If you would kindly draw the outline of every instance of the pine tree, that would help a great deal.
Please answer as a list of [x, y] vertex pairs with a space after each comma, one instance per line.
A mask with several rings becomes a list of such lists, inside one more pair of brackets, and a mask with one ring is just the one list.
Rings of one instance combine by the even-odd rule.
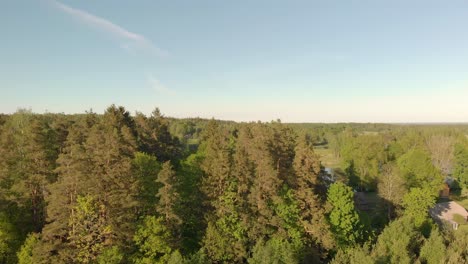
[[205, 213], [203, 203], [205, 197], [204, 196], [201, 190], [202, 172], [200, 164], [202, 163], [203, 158], [202, 153], [198, 152], [191, 155], [184, 160], [182, 160], [177, 173], [180, 177], [179, 189], [180, 195], [180, 216], [182, 220], [181, 232], [182, 236], [182, 245], [181, 249], [183, 253], [190, 254], [198, 251], [200, 246], [203, 235], [206, 228], [206, 223], [204, 217]]
[[40, 254], [46, 259], [55, 256], [64, 261], [71, 258], [70, 248], [68, 242], [69, 224], [69, 220], [74, 214], [78, 196], [86, 194], [91, 186], [89, 176], [91, 172], [92, 165], [84, 147], [90, 127], [96, 122], [94, 114], [89, 114], [84, 118], [79, 120], [69, 128], [67, 139], [56, 162], [58, 166], [55, 171], [58, 175], [58, 180], [49, 187], [49, 194], [46, 199], [47, 205], [47, 215], [46, 224], [43, 229], [40, 244], [40, 248], [44, 251]]
[[137, 194], [138, 192], [137, 198], [140, 206], [138, 214], [140, 216], [149, 215], [153, 215], [156, 213], [155, 208], [155, 204], [157, 203], [157, 199], [156, 195], [158, 191], [158, 185], [157, 180], [158, 174], [161, 169], [161, 164], [157, 160], [155, 156], [140, 152], [136, 152], [135, 157], [132, 162], [132, 170], [135, 177], [136, 177], [138, 189]]
[[273, 234], [281, 224], [281, 219], [275, 214], [274, 209], [271, 205], [273, 200], [277, 200], [279, 191], [283, 182], [279, 177], [278, 170], [278, 160], [275, 160], [271, 152], [273, 143], [272, 141], [274, 137], [273, 131], [266, 125], [262, 124], [254, 124], [251, 128], [251, 138], [247, 148], [249, 156], [255, 167], [255, 174], [252, 180], [252, 186], [248, 198], [252, 214], [252, 218], [257, 220], [253, 222], [249, 232], [249, 237], [253, 240]]
[[231, 181], [227, 189], [217, 202], [217, 206], [216, 213], [212, 220], [209, 222], [203, 242], [203, 248], [206, 252], [208, 257], [214, 262], [240, 263], [244, 262], [247, 257], [247, 246], [246, 248], [247, 238], [246, 233], [247, 229], [244, 222], [242, 222], [240, 210], [237, 199], [238, 197], [236, 182]]
[[122, 107], [111, 106], [106, 111], [103, 116], [101, 121], [93, 126], [84, 145], [87, 154], [90, 158], [92, 165], [92, 169], [89, 176], [89, 182], [91, 186], [88, 190], [89, 194], [94, 195], [99, 202], [104, 206], [104, 218], [110, 223], [113, 232], [115, 232], [117, 244], [123, 243], [124, 244], [129, 241], [133, 234], [134, 227], [132, 223], [136, 220], [138, 208], [140, 207], [137, 197], [138, 183], [136, 178], [132, 171], [132, 162], [136, 148], [134, 123], [129, 113]]
[[437, 228], [433, 228], [429, 238], [425, 240], [420, 252], [420, 259], [424, 261], [429, 264], [438, 264], [443, 263], [446, 255], [446, 248], [444, 239]]
[[372, 254], [379, 263], [414, 263], [415, 253], [421, 240], [421, 234], [417, 232], [412, 219], [407, 217], [401, 217], [388, 225], [378, 237]]
[[228, 131], [222, 128], [213, 119], [207, 126], [205, 131], [203, 149], [204, 159], [201, 165], [204, 175], [202, 183], [202, 189], [207, 199], [207, 206], [214, 207], [214, 204], [218, 197], [226, 190], [227, 184], [227, 180], [230, 176], [232, 163], [232, 150], [229, 142]]
[[318, 177], [320, 170], [320, 162], [317, 155], [314, 152], [311, 142], [304, 136], [300, 140], [297, 145], [293, 165], [296, 177], [296, 183], [295, 194], [301, 214], [301, 223], [307, 235], [311, 238], [314, 243], [318, 244], [325, 249], [331, 249], [333, 246], [333, 239], [329, 227], [325, 218], [325, 212], [322, 204], [316, 192], [318, 184]]
[[459, 183], [462, 187], [467, 188], [468, 188], [468, 145], [458, 144], [456, 145], [455, 146], [455, 163], [453, 172], [453, 176]]
[[28, 222], [21, 223], [24, 227], [24, 231], [40, 231], [43, 226], [45, 218], [45, 204], [44, 199], [47, 185], [56, 179], [53, 170], [53, 162], [48, 155], [48, 150], [49, 142], [47, 135], [49, 129], [47, 124], [28, 111], [20, 110], [9, 118], [3, 128], [3, 133], [0, 145], [2, 170], [0, 177], [2, 180], [2, 186], [5, 190], [7, 194], [7, 199], [15, 203], [18, 207], [23, 209], [25, 214], [30, 217]]
[[137, 113], [135, 120], [138, 137], [137, 138], [140, 151], [156, 156], [159, 161], [164, 162], [170, 160], [174, 161], [180, 159], [181, 149], [178, 140], [171, 135], [169, 131], [169, 122], [160, 112], [157, 107], [148, 118], [141, 113]]
[[168, 161], [163, 164], [161, 170], [158, 174], [157, 182], [161, 185], [157, 194], [158, 201], [156, 206], [156, 210], [163, 219], [166, 226], [171, 234], [176, 241], [180, 240], [180, 228], [182, 221], [178, 214], [179, 201], [180, 197], [177, 191], [177, 182], [176, 175], [170, 162]]

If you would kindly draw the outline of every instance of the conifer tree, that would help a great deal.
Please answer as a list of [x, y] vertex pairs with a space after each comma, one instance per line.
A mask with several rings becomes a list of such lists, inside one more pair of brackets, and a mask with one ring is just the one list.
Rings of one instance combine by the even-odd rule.
[[161, 169], [161, 164], [157, 160], [155, 156], [140, 152], [136, 152], [135, 157], [132, 162], [132, 172], [136, 178], [138, 188], [137, 195], [138, 202], [140, 206], [139, 210], [138, 215], [142, 216], [145, 215], [153, 215], [156, 213], [155, 209], [155, 204], [157, 203], [157, 199], [156, 195], [159, 187], [157, 182], [158, 174]]
[[92, 169], [90, 173], [89, 182], [91, 186], [88, 190], [104, 207], [103, 213], [106, 219], [110, 224], [117, 237], [116, 243], [124, 243], [132, 237], [134, 228], [133, 223], [137, 217], [136, 213], [139, 206], [137, 197], [138, 183], [132, 171], [132, 162], [136, 148], [134, 124], [133, 120], [128, 112], [122, 107], [110, 106], [104, 114], [101, 121], [93, 126], [85, 143], [86, 154], [90, 157], [90, 161], [92, 164]]
[[260, 237], [268, 236], [274, 233], [280, 225], [281, 221], [274, 211], [274, 209], [271, 205], [273, 200], [278, 200], [278, 193], [283, 182], [279, 177], [278, 170], [278, 160], [274, 160], [271, 152], [273, 143], [272, 140], [274, 138], [273, 131], [267, 126], [263, 124], [253, 124], [251, 128], [251, 139], [248, 146], [248, 150], [249, 156], [255, 167], [255, 174], [252, 180], [252, 186], [248, 198], [252, 214], [252, 218], [257, 220], [253, 222], [249, 232], [249, 236], [253, 240]]
[[148, 154], [155, 155], [159, 161], [164, 162], [170, 160], [174, 161], [180, 158], [180, 146], [178, 140], [171, 135], [169, 131], [169, 122], [160, 112], [157, 107], [148, 118], [141, 113], [137, 113], [135, 120], [138, 137], [137, 138], [140, 151]]
[[430, 236], [426, 240], [421, 248], [420, 255], [420, 259], [424, 261], [429, 264], [436, 264], [443, 263], [446, 255], [446, 248], [444, 239], [436, 227], [432, 229]]
[[157, 194], [158, 201], [156, 206], [156, 210], [162, 218], [168, 230], [176, 241], [180, 240], [180, 228], [182, 221], [178, 213], [179, 200], [180, 198], [176, 188], [177, 188], [177, 181], [175, 172], [169, 160], [163, 164], [161, 170], [158, 174], [157, 182], [161, 185]]
[[218, 198], [217, 205], [216, 214], [213, 218], [213, 220], [209, 222], [203, 242], [204, 246], [203, 247], [210, 259], [215, 262], [240, 263], [244, 262], [247, 257], [247, 246], [246, 248], [247, 238], [246, 234], [247, 230], [244, 222], [242, 222], [241, 215], [239, 211], [237, 196], [238, 198], [236, 183], [232, 181], [223, 195]]
[[49, 194], [46, 200], [48, 204], [46, 224], [43, 229], [40, 243], [40, 247], [43, 251], [42, 254], [46, 259], [54, 254], [59, 255], [62, 260], [71, 258], [70, 248], [68, 243], [69, 223], [69, 218], [74, 216], [77, 199], [79, 195], [84, 195], [91, 186], [89, 176], [91, 173], [92, 164], [84, 146], [90, 128], [96, 121], [95, 115], [91, 113], [71, 126], [68, 131], [67, 139], [56, 162], [58, 166], [55, 171], [58, 175], [58, 180], [49, 187]]
[[320, 172], [320, 162], [317, 155], [314, 152], [311, 142], [304, 136], [299, 141], [296, 148], [293, 165], [296, 177], [295, 195], [297, 199], [301, 215], [301, 223], [306, 233], [315, 243], [320, 245], [326, 249], [331, 249], [333, 245], [333, 239], [328, 226], [325, 216], [325, 212], [319, 197], [316, 193], [318, 182], [318, 176]]
[[459, 183], [463, 188], [468, 188], [468, 146], [460, 143], [460, 144], [455, 145], [455, 163], [454, 167], [453, 176]]
[[46, 134], [48, 129], [47, 124], [43, 122], [29, 111], [20, 110], [9, 118], [3, 128], [3, 133], [0, 144], [2, 171], [0, 177], [2, 180], [2, 186], [8, 194], [7, 198], [25, 210], [30, 217], [29, 223], [24, 223], [24, 227], [26, 231], [31, 230], [40, 231], [43, 226], [45, 218], [45, 206], [44, 199], [47, 185], [56, 179], [53, 171], [53, 167], [46, 151], [46, 147], [49, 143]]
[[421, 239], [421, 234], [417, 232], [412, 219], [408, 217], [402, 217], [390, 223], [378, 237], [372, 255], [382, 263], [400, 263], [405, 264], [413, 263], [416, 256], [415, 252], [419, 245], [418, 244]]
[[211, 207], [215, 206], [214, 204], [218, 197], [226, 190], [227, 184], [227, 180], [230, 176], [232, 163], [232, 150], [230, 145], [227, 131], [219, 126], [213, 119], [208, 125], [204, 133], [204, 146], [202, 146], [204, 155], [204, 159], [201, 165], [204, 175], [202, 185], [202, 189], [207, 198], [207, 205]]
[[182, 236], [182, 245], [181, 249], [183, 253], [190, 254], [199, 250], [202, 238], [206, 227], [206, 223], [204, 217], [205, 213], [203, 203], [205, 197], [201, 190], [202, 172], [200, 165], [203, 159], [203, 155], [199, 152], [191, 155], [184, 160], [182, 160], [177, 173], [180, 177], [180, 184], [179, 188], [180, 196], [180, 216], [182, 220], [181, 232]]

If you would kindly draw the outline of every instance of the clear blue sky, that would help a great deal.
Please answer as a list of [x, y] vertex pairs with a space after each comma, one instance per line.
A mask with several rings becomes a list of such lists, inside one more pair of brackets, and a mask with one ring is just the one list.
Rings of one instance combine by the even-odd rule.
[[374, 122], [468, 122], [468, 1], [462, 1], [270, 1], [153, 1], [82, 0], [78, 1], [16, 0], [0, 2], [0, 31], [2, 36], [0, 54], [0, 112], [12, 113], [19, 107], [30, 108], [36, 112], [83, 112], [91, 108], [99, 113], [112, 103], [123, 105], [132, 112], [138, 110], [148, 114], [157, 105], [165, 115], [180, 117], [199, 116], [235, 120], [270, 120], [279, 118], [288, 122], [335, 122], [339, 121]]

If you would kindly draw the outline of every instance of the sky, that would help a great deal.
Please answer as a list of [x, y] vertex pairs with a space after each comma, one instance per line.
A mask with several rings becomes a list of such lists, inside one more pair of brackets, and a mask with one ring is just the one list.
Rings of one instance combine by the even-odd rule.
[[278, 119], [288, 122], [468, 122], [468, 1], [395, 0], [277, 1], [272, 0], [204, 1], [172, 1], [59, 0], [17, 0], [0, 2], [0, 113], [12, 113], [21, 108], [28, 108], [38, 113], [47, 112], [80, 113], [90, 109], [101, 114], [110, 104], [122, 105], [132, 112], [138, 111], [148, 114], [157, 106], [165, 116], [212, 118], [240, 121], [269, 121]]

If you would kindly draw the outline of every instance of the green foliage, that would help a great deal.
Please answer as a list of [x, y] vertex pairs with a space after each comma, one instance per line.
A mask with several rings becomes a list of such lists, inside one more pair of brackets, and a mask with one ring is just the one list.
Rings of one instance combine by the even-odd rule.
[[204, 172], [202, 184], [202, 189], [208, 200], [206, 204], [213, 206], [217, 198], [225, 191], [231, 168], [232, 156], [232, 149], [230, 143], [228, 131], [220, 126], [214, 119], [213, 121], [208, 124], [206, 129], [204, 132], [205, 143], [200, 147], [203, 149], [203, 154], [204, 158], [201, 164], [201, 168]]
[[[224, 262], [226, 263], [235, 262], [236, 259], [241, 259], [246, 256], [245, 249], [242, 253], [242, 245], [236, 244], [237, 240], [232, 236], [228, 233], [226, 233], [219, 227], [217, 223], [208, 223], [205, 236], [203, 240], [203, 249], [209, 259], [213, 262]], [[241, 251], [241, 254], [235, 255], [236, 251]]]
[[261, 264], [265, 263], [278, 264], [295, 264], [300, 262], [301, 260], [300, 248], [298, 248], [292, 243], [284, 239], [276, 238], [272, 238], [265, 242], [262, 240], [258, 241], [254, 247], [252, 253], [252, 257], [248, 261], [249, 264]]
[[203, 215], [204, 210], [202, 206], [203, 196], [199, 188], [202, 176], [202, 172], [200, 168], [200, 164], [203, 157], [200, 153], [191, 155], [181, 162], [180, 167], [177, 173], [180, 177], [179, 194], [180, 192], [180, 216], [182, 220], [181, 230], [182, 240], [182, 249], [185, 254], [190, 254], [198, 251], [200, 242], [206, 227], [204, 222]]
[[143, 222], [138, 228], [134, 236], [134, 241], [138, 249], [138, 252], [134, 259], [136, 263], [140, 264], [161, 263], [165, 263], [169, 258], [172, 251], [167, 241], [170, 239], [170, 234], [167, 229], [164, 225], [164, 221], [162, 217], [158, 218], [154, 216], [146, 216], [143, 220]]
[[462, 263], [466, 263], [468, 256], [468, 230], [458, 230], [456, 231], [449, 232], [447, 236], [450, 242], [447, 248], [446, 257], [445, 259], [446, 263], [453, 264]]
[[280, 199], [274, 200], [275, 208], [276, 213], [283, 222], [281, 226], [285, 232], [285, 238], [298, 247], [302, 246], [303, 242], [302, 242], [304, 230], [299, 224], [301, 219], [299, 206], [295, 196], [292, 190], [284, 186], [280, 194]]
[[179, 141], [170, 134], [169, 129], [169, 120], [161, 114], [157, 107], [148, 118], [139, 112], [134, 119], [135, 123], [135, 128], [137, 132], [137, 141], [139, 146], [139, 150], [145, 153], [156, 156], [158, 161], [165, 162], [170, 160], [174, 161], [179, 159], [181, 150], [180, 148]]
[[294, 195], [286, 193], [286, 200], [293, 202], [295, 206], [291, 209], [297, 210], [298, 218], [294, 220], [295, 224], [300, 223], [305, 233], [306, 238], [313, 243], [318, 244], [326, 250], [333, 248], [334, 243], [330, 228], [325, 218], [323, 203], [318, 194], [320, 188], [325, 189], [321, 186], [319, 177], [320, 169], [320, 162], [319, 158], [314, 151], [310, 141], [307, 137], [300, 137], [295, 150], [295, 156], [293, 162], [293, 167], [296, 177], [295, 184], [292, 188]]
[[1, 186], [6, 189], [8, 194], [7, 199], [28, 211], [27, 220], [24, 224], [23, 228], [27, 231], [40, 231], [44, 225], [45, 219], [45, 213], [44, 188], [56, 178], [53, 172], [57, 148], [56, 143], [49, 134], [53, 132], [50, 126], [42, 116], [32, 114], [30, 111], [19, 110], [8, 119], [3, 128], [2, 138], [0, 140], [0, 164], [2, 169], [0, 171]]
[[181, 254], [178, 250], [174, 250], [167, 261], [167, 264], [184, 264], [186, 262], [182, 255]]
[[344, 249], [339, 249], [333, 260], [329, 263], [334, 264], [371, 264], [375, 263], [375, 259], [371, 256], [369, 248], [366, 246], [363, 247], [357, 246], [353, 247]]
[[159, 170], [160, 172], [161, 166], [155, 156], [140, 152], [136, 152], [132, 163], [133, 165], [133, 172], [138, 182], [138, 200], [140, 201], [141, 211], [140, 215], [145, 215], [155, 213], [155, 209], [154, 206], [157, 202], [156, 195], [158, 188], [156, 181]]
[[[30, 111], [20, 110], [12, 115], [0, 115], [0, 263], [16, 263], [15, 252], [19, 263], [314, 263], [329, 261], [335, 253], [333, 263], [464, 263], [468, 257], [468, 236], [462, 229], [444, 232], [442, 237], [433, 227], [426, 210], [432, 206], [442, 182], [442, 174], [452, 173], [461, 186], [466, 186], [468, 126], [364, 124], [282, 124], [279, 120], [268, 123], [239, 123], [211, 120], [166, 118], [157, 109], [148, 117], [140, 113], [133, 116], [122, 107], [112, 105], [101, 115], [90, 112], [75, 115], [53, 114], [34, 114]], [[313, 150], [319, 146], [337, 162], [341, 160], [346, 166], [349, 186], [361, 190], [373, 190], [376, 186], [386, 208], [377, 203], [373, 211], [356, 213], [352, 188], [340, 183], [330, 184], [323, 174], [324, 161]], [[377, 242], [365, 237], [367, 231], [377, 236]], [[395, 219], [382, 231], [385, 221]], [[338, 181], [343, 180], [346, 175], [340, 174]], [[360, 246], [367, 239], [369, 244]]]
[[420, 259], [424, 262], [430, 264], [439, 264], [444, 263], [445, 258], [446, 254], [446, 248], [444, 243], [444, 239], [439, 232], [437, 228], [433, 228], [429, 238], [425, 240], [420, 252]]
[[97, 263], [100, 264], [117, 264], [122, 263], [123, 259], [124, 259], [124, 255], [120, 248], [116, 246], [112, 246], [103, 250], [101, 254], [97, 257]]
[[438, 194], [443, 182], [443, 178], [439, 170], [433, 165], [430, 157], [428, 153], [420, 149], [412, 149], [400, 157], [398, 158], [397, 162], [401, 172], [404, 177], [408, 188], [417, 187], [421, 188], [428, 185], [431, 187], [434, 194]]
[[15, 227], [10, 221], [8, 216], [4, 213], [0, 213], [0, 262], [5, 263], [12, 263], [15, 257], [15, 253], [18, 247], [19, 237]]
[[453, 177], [459, 182], [460, 186], [465, 187], [463, 188], [468, 188], [468, 145], [458, 144], [456, 145], [455, 146], [455, 164], [453, 172]]
[[33, 252], [34, 252], [34, 249], [39, 242], [40, 239], [39, 234], [35, 233], [30, 233], [32, 234], [29, 234], [18, 252], [17, 251], [18, 264], [33, 264], [38, 262], [35, 260]]
[[186, 262], [186, 264], [206, 264], [210, 263], [210, 262], [205, 254], [203, 250], [200, 250], [195, 253], [189, 256], [189, 258], [185, 260]]
[[404, 214], [412, 218], [414, 222], [417, 227], [421, 227], [426, 220], [428, 220], [429, 215], [428, 213], [429, 209], [433, 207], [436, 201], [436, 197], [430, 187], [424, 188], [412, 188], [403, 198], [403, 205], [405, 208]]
[[112, 230], [105, 219], [102, 215], [103, 211], [103, 207], [93, 196], [88, 195], [86, 196], [79, 196], [77, 199], [77, 204], [71, 217], [69, 222], [70, 230], [68, 237], [71, 245], [75, 249], [76, 255], [72, 258], [76, 261], [82, 263], [87, 263], [96, 260], [97, 256], [101, 254], [105, 247], [110, 241], [112, 237]]
[[176, 189], [177, 181], [175, 172], [169, 160], [162, 165], [161, 171], [158, 174], [156, 182], [161, 185], [156, 196], [158, 199], [156, 206], [156, 211], [163, 217], [165, 224], [168, 228], [168, 230], [172, 235], [172, 237], [177, 236], [180, 232], [180, 226], [182, 221], [177, 212], [179, 205], [179, 201], [180, 197]]
[[363, 135], [353, 138], [348, 138], [343, 146], [341, 153], [344, 161], [346, 163], [345, 167], [351, 176], [351, 183], [356, 189], [365, 190], [375, 190], [376, 186], [376, 180], [379, 174], [379, 166], [386, 161], [387, 157], [385, 152], [383, 138], [376, 136]]
[[377, 263], [399, 263], [403, 264], [408, 263], [412, 263], [416, 257], [416, 250], [422, 238], [421, 234], [417, 232], [417, 230], [413, 223], [412, 219], [408, 217], [404, 217], [391, 222], [378, 237], [377, 242], [373, 251], [373, 254], [377, 261]]
[[164, 219], [164, 223], [170, 234], [170, 245], [175, 248], [180, 242], [180, 227], [182, 223], [182, 220], [179, 215], [178, 211], [180, 207], [179, 202], [180, 199], [179, 194], [176, 188], [178, 187], [177, 177], [173, 168], [170, 161], [166, 161], [162, 166], [161, 170], [158, 174], [156, 181], [160, 187], [156, 196], [158, 199], [156, 206], [156, 210], [159, 214]]
[[389, 221], [392, 219], [393, 213], [393, 209], [398, 206], [402, 203], [402, 195], [406, 192], [405, 182], [397, 166], [390, 164], [385, 164], [382, 169], [382, 175], [379, 177], [377, 186], [380, 197], [384, 199], [386, 204], [387, 210], [387, 217]]
[[135, 227], [134, 223], [138, 217], [135, 213], [140, 206], [137, 198], [138, 190], [138, 181], [132, 170], [132, 162], [134, 158], [134, 154], [137, 150], [135, 124], [129, 113], [122, 107], [117, 107], [113, 105], [107, 109], [100, 121], [91, 128], [88, 136], [84, 145], [87, 154], [91, 163], [91, 170], [88, 176], [91, 184], [87, 192], [92, 194], [102, 203], [103, 209], [102, 215], [105, 215], [115, 235], [115, 239], [113, 243], [126, 243], [123, 241], [129, 241], [133, 235]]
[[359, 216], [355, 209], [354, 202], [354, 194], [351, 188], [340, 182], [338, 182], [331, 185], [328, 192], [327, 199], [332, 208], [329, 217], [330, 224], [337, 241], [340, 246], [347, 246], [355, 244], [362, 241], [363, 237], [362, 230], [362, 225], [360, 222]]

